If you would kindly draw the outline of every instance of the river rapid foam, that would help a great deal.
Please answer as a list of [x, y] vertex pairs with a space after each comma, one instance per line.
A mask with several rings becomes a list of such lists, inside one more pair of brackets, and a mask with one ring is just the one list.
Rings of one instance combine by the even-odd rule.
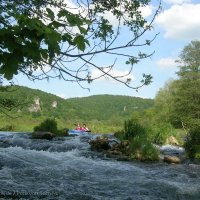
[[162, 162], [156, 163], [124, 162], [106, 158], [103, 154], [90, 151], [90, 147], [87, 141], [97, 136], [88, 135], [73, 137], [56, 138], [50, 141], [46, 140], [30, 139], [31, 133], [18, 133], [0, 132], [0, 199], [29, 199], [62, 200], [66, 199], [73, 200], [139, 200], [159, 200], [166, 199], [173, 200], [182, 199], [189, 200], [193, 199], [200, 200], [200, 166], [193, 164], [170, 165]]

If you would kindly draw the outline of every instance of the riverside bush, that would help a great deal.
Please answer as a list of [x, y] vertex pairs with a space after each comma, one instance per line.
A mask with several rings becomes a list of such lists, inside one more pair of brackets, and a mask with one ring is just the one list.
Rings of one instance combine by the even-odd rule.
[[162, 123], [160, 124], [151, 126], [151, 128], [149, 132], [150, 133], [149, 136], [151, 141], [155, 144], [162, 145], [166, 143], [166, 141], [169, 136], [174, 136], [175, 134], [175, 130], [172, 126], [171, 124], [167, 123]]
[[131, 157], [138, 160], [145, 161], [155, 161], [159, 160], [159, 153], [158, 149], [156, 149], [148, 139], [143, 137], [136, 136], [135, 138], [131, 140], [129, 144], [129, 148], [131, 153]]
[[124, 130], [119, 131], [115, 133], [115, 135], [118, 139], [122, 141], [124, 140], [128, 140], [129, 142], [128, 154], [134, 159], [140, 160], [143, 161], [157, 161], [159, 158], [159, 151], [153, 146], [148, 137], [147, 132], [148, 129], [147, 129], [140, 124], [139, 123], [139, 122], [131, 120], [127, 120], [124, 124]]
[[57, 134], [58, 133], [59, 133], [58, 129], [57, 128], [57, 123], [55, 119], [53, 119], [47, 118], [46, 120], [42, 122], [39, 126], [34, 127], [34, 131], [46, 131]]
[[7, 125], [5, 126], [0, 128], [0, 131], [14, 131], [15, 129], [16, 128], [12, 125]]
[[126, 120], [124, 124], [124, 139], [129, 140], [139, 135], [141, 136], [146, 134], [146, 131], [144, 127], [137, 122], [135, 122], [132, 120]]
[[146, 129], [141, 125], [137, 122], [135, 122], [132, 120], [126, 120], [124, 123], [124, 129], [119, 131], [115, 132], [115, 137], [117, 137], [120, 141], [125, 140], [132, 140], [130, 139], [134, 138], [139, 135], [142, 136], [146, 135]]
[[189, 158], [194, 159], [200, 160], [200, 127], [198, 126], [193, 128], [189, 131], [189, 132], [186, 139], [185, 144], [184, 143], [185, 150]]
[[155, 161], [159, 160], [159, 153], [160, 153], [158, 149], [153, 146], [152, 143], [151, 143], [148, 141], [147, 140], [144, 146], [143, 145], [142, 154], [142, 160], [147, 161]]

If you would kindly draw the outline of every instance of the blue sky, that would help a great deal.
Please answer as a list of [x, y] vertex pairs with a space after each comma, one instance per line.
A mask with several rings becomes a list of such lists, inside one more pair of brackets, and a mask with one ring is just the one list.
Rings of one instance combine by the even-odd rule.
[[[144, 98], [154, 98], [159, 89], [163, 87], [166, 82], [172, 78], [176, 78], [175, 72], [178, 70], [177, 65], [174, 61], [178, 58], [179, 53], [183, 49], [185, 45], [189, 44], [191, 40], [200, 40], [200, 0], [163, 0], [162, 5], [162, 11], [156, 19], [154, 23], [153, 33], [160, 33], [150, 47], [146, 47], [147, 52], [151, 52], [155, 51], [155, 53], [152, 57], [145, 60], [134, 66], [133, 72], [131, 76], [134, 80], [133, 84], [141, 80], [142, 73], [153, 75], [153, 83], [147, 86], [142, 87], [138, 92], [118, 83], [102, 79], [85, 86], [90, 88], [90, 91], [82, 88], [76, 83], [66, 82], [62, 80], [54, 79], [47, 81], [38, 81], [32, 82], [22, 75], [15, 76], [15, 82], [17, 84], [40, 90], [60, 96], [64, 98], [79, 97], [101, 94], [126, 95], [131, 96], [136, 96]], [[116, 70], [114, 73], [122, 74], [128, 70], [126, 65], [120, 61], [116, 65]], [[149, 16], [154, 12], [156, 0], [153, 0], [151, 5], [144, 10], [144, 15]], [[108, 58], [104, 58], [103, 56], [97, 59], [98, 64], [104, 65], [113, 62]], [[94, 71], [91, 73], [99, 73]], [[148, 36], [151, 37], [152, 33]]]

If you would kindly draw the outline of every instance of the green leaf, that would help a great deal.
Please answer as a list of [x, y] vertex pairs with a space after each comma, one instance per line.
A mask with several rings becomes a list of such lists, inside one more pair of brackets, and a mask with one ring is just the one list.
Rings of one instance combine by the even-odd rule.
[[56, 15], [60, 18], [61, 17], [68, 17], [69, 13], [67, 10], [60, 10], [58, 14]]
[[74, 42], [77, 46], [79, 50], [80, 49], [82, 51], [84, 51], [86, 46], [85, 45], [85, 40], [83, 36], [81, 35], [79, 35], [74, 38]]
[[62, 39], [65, 43], [66, 41], [70, 44], [73, 44], [72, 38], [73, 39], [71, 35], [67, 33], [66, 33], [62, 35]]
[[48, 50], [44, 49], [41, 50], [41, 55], [43, 59], [47, 60], [48, 58]]
[[54, 17], [54, 13], [51, 9], [47, 8], [46, 7], [47, 14], [48, 12], [48, 17], [52, 20], [54, 20], [55, 16]]
[[54, 27], [56, 29], [60, 28], [58, 27], [63, 27], [65, 25], [57, 21], [52, 21], [49, 25], [49, 27]]
[[84, 28], [80, 26], [79, 29], [82, 34], [86, 35], [87, 34], [87, 30]]

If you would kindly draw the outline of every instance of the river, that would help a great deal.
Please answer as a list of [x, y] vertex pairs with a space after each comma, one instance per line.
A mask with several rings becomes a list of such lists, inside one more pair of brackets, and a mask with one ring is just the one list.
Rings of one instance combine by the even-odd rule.
[[34, 140], [30, 138], [30, 133], [20, 133], [0, 132], [0, 199], [28, 199], [62, 200], [66, 199], [73, 200], [158, 200], [166, 199], [171, 200], [186, 199], [184, 200], [200, 199], [200, 166], [193, 164], [170, 165], [163, 162], [155, 163], [147, 163], [118, 161], [110, 158], [106, 158], [103, 154], [90, 151], [88, 140], [92, 139], [93, 135], [89, 135], [72, 137], [56, 138], [50, 141], [46, 140]]

